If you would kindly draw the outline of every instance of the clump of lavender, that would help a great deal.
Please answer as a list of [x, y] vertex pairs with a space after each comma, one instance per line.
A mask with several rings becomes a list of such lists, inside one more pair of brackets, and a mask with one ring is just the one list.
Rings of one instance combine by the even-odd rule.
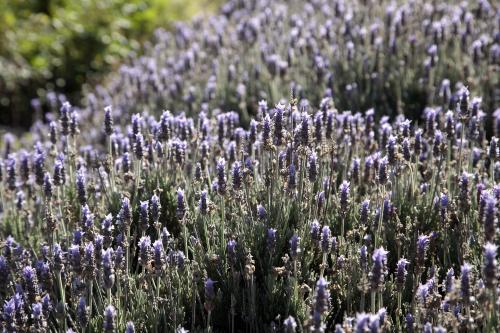
[[[486, 2], [427, 4], [303, 1], [247, 2], [227, 0], [218, 15], [157, 32], [140, 57], [131, 56], [109, 80], [85, 96], [83, 106], [72, 106], [62, 94], [49, 93], [43, 119], [33, 124], [29, 135], [4, 136], [0, 166], [0, 299], [4, 300], [0, 323], [3, 331], [32, 332], [77, 330], [96, 331], [180, 331], [183, 325], [217, 331], [246, 330], [366, 332], [491, 328], [497, 323], [494, 295], [498, 283], [497, 236], [500, 168], [498, 142], [500, 110], [494, 111], [493, 78], [486, 71], [498, 63], [499, 48], [494, 27], [495, 7]], [[365, 298], [371, 290], [372, 313], [366, 313]], [[330, 316], [330, 302], [341, 310], [336, 318]], [[437, 284], [441, 271], [447, 272], [440, 291]], [[229, 324], [221, 320], [229, 313], [232, 319]], [[412, 26], [422, 26], [422, 33], [415, 33]], [[457, 279], [453, 268], [463, 266]]]
[[430, 241], [430, 237], [427, 235], [420, 235], [418, 238], [417, 244], [416, 255], [416, 261], [419, 268], [419, 269], [423, 269], [425, 266], [425, 262]]
[[85, 205], [87, 202], [86, 180], [85, 170], [82, 168], [80, 168], [77, 173], [76, 179], [76, 183], [78, 199], [81, 205]]
[[300, 244], [301, 238], [295, 234], [296, 235], [293, 235], [289, 242], [290, 246], [290, 256], [293, 260], [297, 259], [301, 252]]
[[404, 258], [403, 258], [398, 261], [397, 265], [396, 276], [396, 285], [398, 289], [398, 291], [402, 291], [404, 289], [407, 273], [407, 266], [408, 266], [410, 262]]
[[462, 300], [465, 304], [469, 304], [471, 296], [471, 272], [472, 268], [468, 263], [464, 263], [461, 267], [460, 284], [460, 288]]
[[151, 259], [151, 240], [149, 236], [145, 236], [141, 237], [138, 244], [139, 250], [139, 263], [145, 268], [147, 267]]
[[277, 230], [273, 228], [269, 228], [267, 231], [266, 238], [266, 244], [268, 252], [272, 255], [274, 254], [276, 249], [277, 235], [276, 236]]
[[117, 313], [115, 308], [113, 305], [109, 305], [105, 308], [104, 312], [103, 327], [103, 331], [107, 333], [112, 333], [116, 332], [117, 328], [116, 317], [117, 317]]
[[87, 305], [86, 299], [84, 297], [80, 297], [77, 307], [76, 311], [77, 321], [79, 326], [83, 329], [87, 327], [89, 320], [89, 309]]
[[328, 287], [328, 282], [322, 277], [316, 282], [316, 287], [314, 293], [313, 303], [311, 309], [310, 317], [311, 325], [311, 331], [316, 332], [324, 332], [325, 328], [325, 324], [322, 317], [328, 310], [330, 305], [330, 293]]
[[340, 206], [342, 213], [346, 214], [348, 208], [349, 200], [350, 187], [350, 183], [344, 180], [340, 186], [339, 192]]
[[226, 177], [225, 166], [226, 162], [224, 158], [220, 158], [217, 163], [216, 170], [217, 168], [217, 179], [218, 191], [220, 195], [224, 195], [226, 192]]
[[497, 202], [496, 198], [493, 195], [485, 194], [484, 201], [484, 212], [483, 216], [484, 232], [485, 240], [489, 242], [493, 242], [495, 238], [496, 228], [498, 223], [497, 210], [496, 206]]
[[294, 333], [296, 332], [297, 324], [295, 320], [292, 316], [290, 316], [286, 318], [283, 323], [283, 328], [285, 333]]
[[383, 249], [385, 248], [381, 247], [374, 250], [372, 257], [373, 262], [372, 264], [372, 268], [370, 273], [370, 277], [371, 285], [372, 290], [377, 290], [377, 291], [382, 289], [385, 281], [385, 277], [387, 273], [387, 257], [388, 251]]
[[497, 253], [498, 246], [491, 243], [487, 243], [484, 247], [484, 253], [483, 276], [486, 287], [492, 289], [497, 286], [497, 282], [498, 270], [496, 257]]
[[106, 250], [102, 250], [102, 268], [103, 284], [104, 288], [110, 290], [113, 286], [115, 282], [115, 274], [113, 257], [114, 253], [113, 248], [109, 248]]
[[186, 205], [185, 201], [184, 192], [181, 188], [178, 188], [177, 191], [177, 204], [176, 213], [179, 220], [182, 220], [184, 217], [186, 213]]
[[207, 278], [204, 285], [204, 289], [205, 301], [204, 306], [206, 311], [210, 313], [210, 312], [214, 310], [215, 306], [215, 290], [214, 286], [215, 282], [209, 278]]
[[144, 233], [149, 227], [149, 212], [150, 214], [149, 205], [149, 201], [142, 201], [140, 202], [139, 213], [140, 228]]
[[322, 228], [320, 241], [321, 249], [324, 254], [328, 254], [330, 252], [332, 245], [331, 232], [329, 227], [327, 226], [325, 226]]
[[104, 108], [104, 131], [107, 136], [111, 136], [112, 133], [113, 135], [113, 123], [112, 106], [109, 105]]
[[149, 205], [150, 209], [150, 214], [152, 222], [156, 229], [159, 230], [161, 226], [160, 224], [160, 220], [161, 212], [162, 208], [159, 196], [156, 195], [156, 193], [151, 197]]

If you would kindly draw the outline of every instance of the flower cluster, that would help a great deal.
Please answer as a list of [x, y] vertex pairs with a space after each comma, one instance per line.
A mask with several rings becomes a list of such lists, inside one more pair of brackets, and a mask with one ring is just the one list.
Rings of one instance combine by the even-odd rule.
[[[76, 108], [62, 98], [53, 102], [59, 107], [33, 126], [29, 136], [5, 136], [0, 164], [0, 326], [4, 332], [92, 331], [118, 332], [151, 331], [281, 331], [288, 332], [493, 331], [499, 325], [498, 208], [500, 197], [500, 112], [495, 112], [489, 72], [498, 67], [498, 33], [490, 36], [496, 11], [487, 1], [456, 5], [413, 2], [402, 5], [353, 1], [232, 1], [224, 5], [219, 16], [190, 25], [178, 24], [173, 32], [158, 31], [157, 42], [143, 56], [122, 67], [118, 76], [89, 96], [86, 107]], [[409, 119], [413, 108], [424, 109], [421, 121]]]

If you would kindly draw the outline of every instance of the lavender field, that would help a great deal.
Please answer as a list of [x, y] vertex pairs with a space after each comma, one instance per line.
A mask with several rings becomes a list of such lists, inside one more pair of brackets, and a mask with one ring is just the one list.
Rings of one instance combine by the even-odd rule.
[[158, 30], [140, 55], [133, 55], [100, 85], [88, 91], [82, 103], [54, 93], [31, 104], [45, 115], [24, 134], [5, 134], [0, 141], [0, 325], [2, 332], [397, 332], [500, 332], [500, 271], [498, 265], [500, 181], [500, 10], [496, 1], [436, 2], [432, 1], [252, 0], [228, 0], [215, 16], [176, 24], [174, 31]]

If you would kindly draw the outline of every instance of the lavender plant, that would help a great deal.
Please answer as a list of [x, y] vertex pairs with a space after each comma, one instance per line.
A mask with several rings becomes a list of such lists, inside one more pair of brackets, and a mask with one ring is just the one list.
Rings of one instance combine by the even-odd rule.
[[[499, 156], [500, 115], [491, 89], [494, 79], [489, 69], [498, 69], [498, 27], [492, 27], [498, 9], [484, 1], [477, 4], [436, 4], [412, 2], [402, 5], [332, 1], [274, 2], [265, 10], [266, 1], [229, 1], [216, 19], [178, 26], [175, 33], [158, 32], [159, 41], [146, 55], [123, 66], [117, 78], [88, 96], [88, 105], [78, 108], [63, 100], [60, 109], [48, 114], [46, 122], [35, 123], [29, 135], [3, 138], [0, 180], [0, 277], [1, 327], [4, 332], [59, 332], [210, 331], [291, 332], [494, 331], [500, 324], [498, 249]], [[421, 122], [407, 118], [415, 92], [424, 111]]]

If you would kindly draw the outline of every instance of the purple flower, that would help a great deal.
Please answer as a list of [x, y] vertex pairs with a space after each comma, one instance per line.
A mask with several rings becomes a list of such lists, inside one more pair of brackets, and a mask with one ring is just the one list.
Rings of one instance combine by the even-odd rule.
[[388, 161], [387, 157], [384, 157], [379, 160], [378, 172], [377, 175], [377, 179], [379, 183], [379, 184], [384, 185], [387, 183], [388, 179], [388, 172], [387, 167]]
[[447, 272], [444, 284], [445, 290], [447, 293], [451, 292], [454, 286], [454, 278], [455, 280], [454, 274], [454, 270], [453, 268], [449, 268]]
[[146, 231], [149, 227], [149, 201], [142, 201], [140, 202], [139, 213], [140, 229], [144, 231]]
[[88, 278], [94, 278], [96, 274], [96, 270], [95, 255], [94, 245], [92, 242], [88, 242], [85, 246], [84, 248], [83, 263], [83, 269], [84, 275]]
[[390, 165], [394, 165], [396, 162], [396, 137], [392, 135], [390, 136], [389, 136], [386, 147], [387, 155], [387, 159]]
[[40, 291], [39, 288], [37, 275], [36, 271], [33, 267], [29, 266], [25, 266], [22, 270], [23, 284], [23, 286], [27, 293], [28, 297], [31, 302], [35, 302], [38, 296]]
[[77, 274], [80, 274], [82, 270], [82, 265], [80, 247], [79, 245], [71, 245], [68, 250], [69, 262], [73, 271]]
[[351, 174], [351, 179], [356, 182], [359, 180], [360, 170], [360, 166], [361, 160], [358, 158], [354, 158], [351, 165], [351, 171], [350, 176]]
[[370, 278], [371, 282], [372, 290], [381, 290], [385, 281], [385, 276], [387, 271], [386, 267], [387, 263], [387, 257], [388, 251], [383, 249], [385, 248], [381, 247], [374, 250], [372, 257], [373, 260], [372, 269], [370, 273]]
[[302, 120], [299, 128], [301, 141], [300, 141], [302, 145], [307, 146], [309, 143], [309, 130], [310, 116], [305, 111], [301, 116]]
[[155, 269], [157, 274], [158, 274], [162, 271], [165, 260], [164, 255], [164, 251], [163, 242], [160, 240], [156, 240], [153, 244], [153, 254]]
[[55, 145], [57, 142], [57, 125], [55, 121], [51, 121], [49, 124], [49, 137], [52, 144]]
[[270, 115], [265, 115], [264, 120], [263, 118], [262, 133], [262, 140], [265, 145], [269, 145], [271, 141], [271, 120], [269, 116]]
[[113, 256], [114, 254], [113, 248], [108, 248], [107, 250], [103, 250], [102, 253], [102, 266], [103, 282], [104, 286], [106, 289], [110, 289], [113, 287], [115, 280], [115, 276]]
[[260, 204], [258, 205], [257, 206], [257, 215], [260, 220], [264, 221], [266, 219], [267, 215], [266, 209]]
[[143, 267], [147, 266], [151, 258], [151, 240], [149, 236], [142, 236], [139, 241], [138, 243], [139, 251], [139, 262]]
[[144, 139], [141, 133], [137, 133], [135, 136], [134, 149], [135, 154], [137, 159], [140, 160], [144, 157], [144, 148], [145, 144], [144, 143]]
[[81, 228], [86, 231], [90, 231], [93, 228], [94, 224], [94, 216], [90, 210], [87, 204], [83, 204], [81, 210]]
[[22, 209], [23, 211], [26, 202], [25, 199], [26, 197], [23, 191], [18, 191], [16, 194], [16, 208], [21, 211]]
[[418, 237], [417, 244], [417, 251], [416, 255], [417, 265], [421, 268], [425, 267], [425, 262], [427, 250], [430, 242], [430, 237], [427, 235], [421, 235]]
[[215, 282], [209, 278], [208, 277], [205, 281], [204, 286], [205, 303], [204, 305], [206, 310], [209, 312], [213, 310], [215, 306], [214, 301], [215, 303], [215, 296], [216, 298], [214, 286]]
[[232, 180], [233, 190], [236, 191], [237, 191], [241, 189], [242, 176], [241, 169], [241, 163], [237, 161], [233, 163], [232, 174]]
[[9, 264], [4, 256], [0, 256], [0, 288], [7, 288], [7, 286], [10, 280], [10, 269]]
[[267, 229], [266, 240], [267, 249], [270, 254], [274, 254], [276, 247], [276, 241], [277, 243], [276, 236], [276, 229], [272, 228]]
[[2, 318], [5, 323], [7, 327], [7, 328], [14, 332], [16, 331], [15, 328], [16, 305], [14, 298], [12, 298], [5, 302], [3, 309], [3, 313]]
[[497, 160], [500, 154], [500, 143], [499, 145], [500, 140], [498, 138], [494, 137], [492, 137], [490, 141], [489, 149], [488, 150], [488, 155], [492, 161]]
[[406, 161], [410, 161], [411, 159], [410, 143], [409, 138], [404, 138], [402, 144], [402, 153], [403, 157]]
[[439, 158], [441, 155], [442, 148], [443, 144], [443, 136], [441, 131], [440, 130], [436, 130], [434, 134], [433, 147], [433, 153], [435, 158]]
[[71, 136], [75, 136], [79, 131], [78, 124], [78, 114], [76, 111], [72, 111], [70, 115], [70, 134]]
[[208, 212], [208, 197], [207, 199], [208, 194], [206, 190], [203, 190], [200, 195], [199, 203], [198, 204], [198, 208], [200, 212], [202, 215], [206, 215]]
[[184, 218], [186, 211], [186, 205], [184, 195], [184, 191], [180, 188], [178, 188], [177, 191], [177, 204], [176, 213], [179, 220], [181, 220]]
[[129, 226], [131, 222], [132, 216], [130, 208], [130, 200], [129, 198], [124, 196], [122, 199], [119, 215], [121, 222], [124, 223]]
[[414, 318], [412, 314], [411, 313], [407, 313], [405, 317], [405, 325], [408, 332], [409, 333], [413, 333], [414, 331]]
[[361, 205], [360, 214], [360, 223], [363, 225], [367, 225], [368, 221], [369, 209], [370, 201], [369, 199], [365, 199], [362, 203]]
[[485, 192], [483, 196], [484, 198], [484, 215], [483, 219], [484, 229], [484, 233], [486, 241], [493, 242], [495, 238], [496, 229], [497, 223], [497, 211], [496, 206], [497, 202], [495, 197], [492, 195]]
[[328, 282], [322, 277], [320, 277], [316, 284], [313, 301], [313, 311], [321, 314], [321, 315], [325, 314], [328, 310], [330, 305], [330, 293], [328, 287]]
[[300, 246], [300, 242], [301, 238], [295, 234], [294, 234], [290, 240], [289, 242], [290, 246], [290, 256], [294, 261], [301, 252]]
[[316, 181], [318, 174], [317, 155], [314, 151], [310, 153], [308, 157], [308, 175], [309, 181], [314, 183]]
[[110, 242], [112, 237], [112, 235], [114, 228], [113, 222], [113, 218], [112, 214], [109, 214], [105, 216], [101, 224], [101, 231], [102, 233], [105, 237], [108, 242]]
[[488, 242], [484, 247], [484, 254], [483, 277], [487, 288], [494, 289], [497, 285], [497, 262], [496, 258], [498, 246], [497, 246], [492, 243]]
[[468, 88], [464, 86], [459, 93], [460, 100], [459, 101], [459, 106], [458, 110], [459, 112], [459, 116], [466, 119], [470, 116], [469, 111], [470, 111], [469, 104], [469, 92]]
[[407, 274], [407, 270], [406, 269], [409, 263], [409, 261], [404, 258], [403, 258], [398, 261], [397, 265], [396, 278], [396, 283], [399, 291], [403, 291], [405, 283]]
[[285, 105], [280, 103], [276, 105], [275, 111], [273, 119], [275, 144], [279, 147], [282, 143], [283, 129], [283, 114], [285, 109]]
[[217, 175], [218, 193], [223, 196], [226, 192], [226, 182], [225, 165], [226, 163], [224, 158], [220, 158], [217, 163], [216, 167]]
[[[21, 178], [25, 183], [28, 182], [30, 175], [30, 163], [29, 165], [30, 155], [26, 151], [22, 150], [19, 159], [20, 159], [19, 164], [20, 164], [19, 169]], [[2, 178], [1, 175], [1, 170], [0, 172], [0, 182]], [[2, 168], [2, 166], [0, 162], [0, 171]], [[56, 162], [60, 159], [56, 159], [55, 163], [58, 163]]]
[[345, 214], [347, 211], [349, 202], [350, 184], [348, 181], [343, 181], [341, 185], [339, 190], [340, 204], [341, 209]]
[[129, 321], [130, 322], [127, 322], [125, 330], [125, 333], [135, 333], [135, 327], [133, 322]]
[[104, 130], [105, 134], [109, 136], [112, 134], [113, 134], [113, 122], [112, 111], [112, 107], [113, 106], [109, 105], [104, 108]]
[[297, 324], [295, 320], [292, 316], [290, 316], [286, 318], [283, 323], [284, 332], [287, 333], [295, 333], [296, 331]]
[[321, 249], [324, 254], [325, 254], [329, 253], [331, 249], [331, 232], [329, 227], [325, 225], [322, 229], [321, 234], [321, 241], [320, 239]]
[[[358, 313], [356, 316], [356, 321], [355, 332], [358, 333], [370, 332], [369, 325], [370, 327], [371, 317], [369, 314], [363, 313]], [[379, 330], [375, 330], [376, 333]]]
[[38, 151], [35, 155], [34, 165], [35, 179], [37, 184], [41, 186], [43, 185], [44, 178], [45, 172], [45, 156], [42, 151]]
[[87, 306], [85, 298], [82, 295], [79, 300], [76, 311], [76, 314], [77, 322], [82, 329], [86, 328], [88, 324], [89, 320], [89, 310]]
[[116, 331], [116, 317], [117, 315], [116, 310], [113, 305], [109, 305], [105, 308], [104, 312], [103, 329], [104, 332], [109, 333], [115, 333]]
[[236, 259], [237, 254], [236, 251], [236, 246], [237, 244], [235, 240], [232, 239], [227, 242], [227, 248], [226, 246], [227, 251], [227, 255], [228, 261], [231, 265], [235, 265], [237, 257]]
[[69, 121], [70, 121], [69, 117], [72, 110], [72, 105], [68, 102], [64, 102], [60, 110], [60, 119], [59, 119], [61, 127], [61, 131], [64, 136], [67, 136], [70, 132], [70, 126]]
[[461, 291], [462, 301], [467, 304], [470, 300], [471, 294], [470, 285], [471, 287], [471, 275], [470, 277], [472, 267], [467, 263], [464, 263], [461, 267], [460, 285]]
[[16, 160], [11, 156], [10, 155], [6, 162], [6, 174], [7, 178], [6, 179], [9, 191], [13, 191], [15, 190], [17, 186], [16, 181]]
[[311, 238], [313, 242], [318, 243], [320, 240], [320, 225], [318, 221], [316, 220], [314, 220], [311, 224], [310, 232]]
[[317, 194], [315, 198], [316, 200], [316, 204], [318, 208], [319, 209], [321, 210], [325, 205], [326, 200], [325, 196], [325, 192], [323, 191], [322, 191], [318, 193]]
[[368, 246], [364, 245], [359, 249], [359, 262], [361, 267], [363, 271], [366, 271], [368, 266], [368, 258], [367, 247]]
[[63, 157], [60, 158], [56, 159], [54, 163], [54, 172], [53, 176], [54, 184], [57, 186], [61, 186], [65, 184], [66, 180], [66, 176]]
[[87, 203], [86, 186], [86, 181], [85, 170], [82, 168], [80, 168], [77, 173], [76, 177], [76, 181], [77, 193], [79, 201], [81, 205], [85, 205]]
[[161, 214], [161, 204], [159, 196], [158, 196], [154, 193], [150, 200], [150, 210], [151, 218], [153, 222], [155, 225], [159, 223], [159, 219]]
[[315, 114], [314, 119], [314, 127], [315, 139], [317, 144], [321, 144], [322, 140], [322, 129], [323, 117], [323, 113], [320, 111], [319, 111]]
[[140, 114], [133, 114], [131, 118], [132, 128], [132, 132], [134, 136], [134, 137], [138, 134], [139, 134], [141, 130], [142, 120], [143, 120]]
[[176, 138], [176, 139], [172, 140], [171, 145], [172, 155], [175, 160], [177, 164], [181, 165], [184, 163], [187, 146], [185, 142], [180, 140]]

